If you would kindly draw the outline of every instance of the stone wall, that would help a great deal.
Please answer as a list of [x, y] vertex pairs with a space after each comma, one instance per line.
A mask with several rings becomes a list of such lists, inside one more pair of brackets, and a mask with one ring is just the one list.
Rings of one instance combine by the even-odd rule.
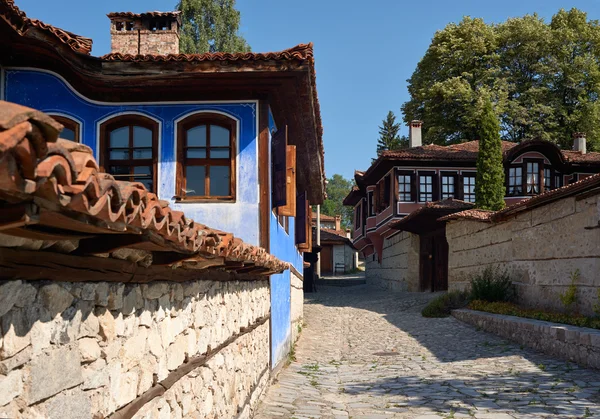
[[167, 418], [198, 417], [217, 418], [246, 417], [269, 377], [269, 289], [267, 280], [229, 281], [229, 274], [213, 272], [209, 279], [182, 283], [160, 282], [148, 284], [71, 283], [8, 281], [0, 283], [0, 417], [21, 418], [41, 417], [48, 418], [129, 417], [139, 408], [135, 418], [163, 417]]
[[295, 269], [291, 269], [291, 324], [292, 342], [295, 342], [298, 338], [304, 321], [303, 312], [303, 302], [304, 298], [303, 283], [303, 278]]
[[600, 233], [598, 229], [600, 214], [600, 194], [584, 197], [570, 197], [530, 210], [522, 212], [506, 222], [496, 224], [474, 221], [458, 220], [447, 223], [447, 237], [449, 245], [449, 289], [462, 289], [468, 286], [470, 278], [488, 265], [498, 265], [508, 270], [516, 284], [520, 302], [528, 306], [554, 310], [564, 310], [559, 297], [571, 283], [571, 274], [579, 269], [580, 276], [576, 282], [578, 304], [577, 308], [582, 314], [593, 315], [593, 305], [598, 302], [600, 282]]
[[149, 30], [117, 31], [113, 29], [111, 32], [111, 53], [133, 54], [131, 55], [143, 54], [162, 55], [179, 53], [179, 36], [178, 31], [174, 30], [151, 31]]
[[381, 265], [377, 260], [377, 256], [374, 257], [370, 256], [366, 258], [366, 266], [365, 270], [367, 283], [375, 285], [379, 287], [393, 291], [419, 291], [419, 236], [408, 232], [400, 232], [393, 236], [384, 240]]

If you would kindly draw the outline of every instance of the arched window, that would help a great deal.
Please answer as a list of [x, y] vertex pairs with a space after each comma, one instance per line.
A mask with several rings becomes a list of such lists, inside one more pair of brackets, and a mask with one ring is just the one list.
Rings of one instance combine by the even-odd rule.
[[65, 126], [59, 135], [60, 138], [65, 139], [76, 142], [80, 142], [79, 134], [80, 130], [80, 124], [76, 121], [67, 117], [58, 115], [49, 115], [63, 126]]
[[236, 190], [235, 178], [235, 168], [236, 152], [235, 148], [236, 122], [232, 119], [222, 115], [214, 114], [195, 114], [179, 122], [177, 131], [178, 153], [176, 192], [178, 199], [185, 200], [235, 201]]
[[137, 115], [124, 115], [112, 119], [103, 123], [100, 128], [100, 163], [102, 168], [119, 180], [143, 183], [149, 191], [156, 192], [158, 133], [158, 123], [149, 118]]

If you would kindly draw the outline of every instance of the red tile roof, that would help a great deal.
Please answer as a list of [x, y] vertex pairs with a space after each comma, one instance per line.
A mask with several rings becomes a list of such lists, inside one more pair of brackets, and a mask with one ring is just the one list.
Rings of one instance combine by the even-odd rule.
[[[337, 230], [321, 228], [320, 231], [321, 238], [321, 243], [338, 244], [345, 244], [353, 248], [355, 248], [351, 240], [347, 237], [346, 232], [341, 230]], [[313, 227], [313, 243], [316, 243], [316, 227]]]
[[0, 14], [6, 22], [10, 24], [15, 31], [21, 35], [27, 35], [29, 31], [39, 30], [48, 33], [58, 41], [67, 45], [75, 52], [86, 54], [90, 54], [92, 47], [92, 40], [72, 33], [45, 23], [35, 19], [31, 19], [15, 5], [13, 0], [0, 0]]
[[[7, 233], [12, 229], [34, 225], [52, 229], [54, 236], [72, 237], [75, 232], [95, 237], [111, 237], [115, 248], [131, 248], [179, 254], [177, 260], [193, 268], [199, 262], [220, 257], [227, 262], [242, 262], [238, 268], [244, 272], [267, 274], [285, 270], [290, 265], [280, 261], [261, 248], [248, 244], [228, 233], [213, 229], [186, 218], [183, 212], [175, 211], [140, 183], [119, 181], [106, 173], [100, 172], [89, 147], [57, 138], [62, 126], [45, 114], [22, 106], [0, 101], [0, 204], [25, 207], [31, 204], [40, 212], [34, 215], [25, 213], [11, 223], [0, 224], [0, 231]], [[120, 246], [119, 240], [125, 240]], [[216, 268], [224, 268], [217, 264]]]
[[[450, 212], [457, 212], [472, 209], [475, 204], [459, 200], [451, 198], [448, 199], [426, 203], [401, 219], [390, 224], [390, 228], [403, 230], [416, 219], [424, 215], [428, 216], [431, 214], [437, 214], [438, 220], [444, 221], [442, 215], [448, 214]], [[407, 229], [407, 231], [411, 231], [411, 229]]]
[[[331, 222], [335, 222], [336, 218], [332, 216], [326, 215], [321, 213], [320, 216], [320, 221]], [[318, 214], [314, 211], [312, 211], [312, 220], [316, 221], [317, 215]]]
[[461, 219], [480, 221], [491, 221], [491, 216], [495, 213], [492, 211], [477, 209], [469, 209], [463, 211], [452, 214], [442, 217], [437, 220], [441, 221], [445, 221]]
[[162, 17], [179, 18], [181, 14], [181, 11], [172, 11], [166, 12], [154, 11], [149, 12], [140, 13], [124, 12], [112, 12], [107, 14], [107, 17], [111, 18], [147, 18], [147, 17], [151, 18]]

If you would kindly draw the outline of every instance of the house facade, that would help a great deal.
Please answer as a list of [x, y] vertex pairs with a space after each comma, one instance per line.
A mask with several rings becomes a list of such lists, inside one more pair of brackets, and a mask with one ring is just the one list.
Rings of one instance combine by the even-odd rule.
[[65, 127], [60, 136], [90, 148], [101, 170], [122, 181], [141, 183], [165, 205], [215, 229], [230, 232], [252, 246], [259, 246], [290, 266], [289, 270], [270, 276], [271, 314], [271, 364], [274, 368], [287, 356], [301, 309], [291, 307], [302, 303], [302, 296], [292, 297], [293, 282], [301, 281], [303, 271], [303, 251], [311, 249], [310, 204], [320, 204], [324, 196], [324, 175], [321, 119], [316, 87], [312, 44], [300, 45], [282, 52], [237, 54], [213, 53], [199, 55], [179, 54], [178, 43], [181, 23], [179, 12], [109, 13], [112, 52], [102, 57], [90, 56], [92, 41], [27, 17], [10, 1], [0, 3], [0, 37], [0, 99], [39, 110], [51, 116]]
[[[383, 152], [366, 172], [355, 172], [355, 186], [345, 199], [344, 204], [354, 207], [353, 244], [365, 255], [367, 278], [386, 287], [414, 290], [436, 290], [447, 289], [447, 276], [448, 252], [444, 223], [437, 219], [453, 212], [468, 210], [475, 201], [476, 162], [478, 151], [478, 140], [447, 146], [421, 145], [421, 121], [413, 121], [409, 128], [409, 148]], [[600, 153], [587, 152], [584, 133], [575, 133], [573, 150], [562, 150], [552, 143], [540, 140], [525, 141], [519, 144], [503, 141], [502, 145], [506, 184], [505, 202], [509, 206], [518, 202], [581, 180], [600, 171]]]

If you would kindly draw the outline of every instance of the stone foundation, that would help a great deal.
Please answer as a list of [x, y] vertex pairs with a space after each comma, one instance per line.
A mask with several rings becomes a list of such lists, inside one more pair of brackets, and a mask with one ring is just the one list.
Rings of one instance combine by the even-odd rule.
[[372, 256], [366, 257], [366, 266], [365, 271], [367, 283], [386, 289], [393, 291], [419, 291], [419, 236], [408, 232], [401, 232], [389, 238], [384, 239], [382, 258], [382, 264], [378, 262], [376, 255], [374, 261]]
[[600, 330], [564, 325], [548, 322], [510, 316], [487, 313], [471, 310], [454, 310], [451, 314], [459, 320], [518, 343], [553, 356], [577, 363], [583, 366], [600, 369]]
[[148, 284], [75, 283], [7, 281], [0, 284], [0, 417], [21, 418], [42, 417], [46, 418], [157, 417], [198, 417], [217, 418], [246, 417], [269, 377], [269, 288], [267, 280], [229, 281], [229, 273], [211, 273], [210, 279], [182, 283], [160, 282]]

